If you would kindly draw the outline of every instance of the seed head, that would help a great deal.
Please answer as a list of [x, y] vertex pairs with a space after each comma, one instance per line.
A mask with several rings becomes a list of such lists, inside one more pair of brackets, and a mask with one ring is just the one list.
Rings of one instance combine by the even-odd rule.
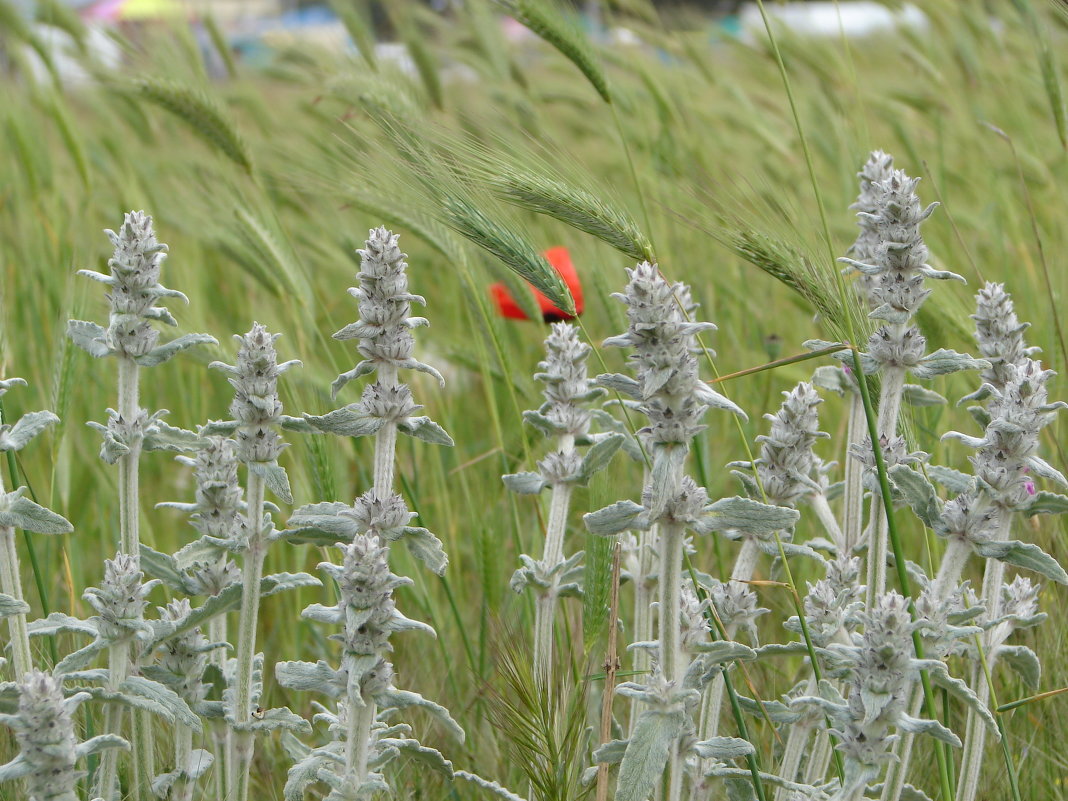
[[243, 462], [273, 462], [286, 446], [274, 429], [281, 419], [282, 407], [277, 388], [278, 377], [289, 368], [301, 364], [297, 360], [278, 364], [275, 342], [281, 335], [269, 333], [263, 325], [256, 322], [247, 334], [234, 336], [239, 346], [236, 366], [231, 366], [217, 361], [209, 366], [225, 370], [230, 374], [229, 381], [236, 391], [229, 412], [239, 424], [236, 433], [238, 459]]

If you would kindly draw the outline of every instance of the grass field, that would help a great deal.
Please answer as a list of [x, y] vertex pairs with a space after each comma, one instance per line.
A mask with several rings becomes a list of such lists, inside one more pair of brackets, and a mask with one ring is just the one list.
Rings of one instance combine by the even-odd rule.
[[[3, 398], [5, 420], [32, 409], [52, 408], [63, 422], [19, 457], [17, 467], [38, 500], [74, 522], [74, 535], [31, 538], [38, 569], [19, 535], [26, 598], [37, 616], [52, 611], [90, 615], [81, 589], [96, 584], [117, 540], [116, 471], [98, 458], [98, 439], [83, 425], [115, 405], [115, 368], [70, 346], [64, 334], [67, 319], [101, 320], [107, 315], [100, 288], [74, 276], [78, 268], [102, 269], [111, 249], [101, 229], [118, 228], [124, 211], [144, 208], [171, 249], [162, 282], [187, 294], [190, 305], [171, 304], [181, 332], [209, 332], [222, 343], [153, 369], [141, 402], [183, 429], [226, 416], [232, 389], [207, 362], [234, 359], [231, 337], [257, 321], [280, 333], [279, 356], [304, 362], [281, 385], [287, 414], [335, 409], [329, 383], [358, 360], [352, 348], [329, 337], [358, 316], [348, 294], [367, 229], [384, 223], [402, 236], [413, 291], [426, 297], [430, 328], [417, 331], [418, 358], [439, 367], [448, 383], [414, 380], [415, 397], [456, 441], [448, 450], [406, 439], [398, 450], [398, 483], [419, 521], [443, 540], [451, 564], [441, 580], [399, 555], [393, 570], [416, 581], [398, 594], [405, 613], [435, 626], [438, 638], [400, 637], [394, 657], [402, 684], [446, 705], [468, 734], [464, 745], [450, 741], [426, 719], [416, 726], [455, 763], [525, 794], [543, 765], [527, 762], [514, 717], [540, 718], [560, 747], [550, 767], [582, 752], [583, 728], [568, 729], [569, 708], [598, 707], [605, 631], [583, 631], [582, 603], [565, 599], [558, 637], [559, 708], [531, 709], [519, 693], [534, 605], [508, 588], [520, 553], [540, 553], [543, 510], [535, 500], [505, 492], [499, 475], [533, 469], [544, 439], [520, 418], [540, 401], [533, 375], [546, 329], [539, 323], [502, 320], [489, 305], [488, 285], [512, 274], [500, 258], [476, 246], [449, 215], [450, 203], [468, 203], [539, 248], [568, 246], [585, 287], [583, 330], [593, 345], [626, 329], [623, 306], [612, 299], [643, 245], [669, 278], [690, 283], [702, 318], [720, 327], [705, 340], [717, 355], [700, 366], [707, 379], [803, 352], [803, 340], [841, 338], [843, 322], [816, 311], [838, 307], [831, 253], [842, 256], [855, 237], [856, 172], [873, 148], [894, 153], [897, 166], [921, 178], [920, 197], [943, 204], [923, 230], [935, 267], [963, 274], [969, 284], [940, 283], [918, 319], [931, 345], [972, 352], [972, 297], [984, 280], [1005, 281], [1047, 367], [1066, 372], [1068, 134], [1061, 84], [1068, 15], [1039, 1], [931, 0], [922, 4], [930, 26], [864, 40], [777, 38], [797, 117], [766, 36], [747, 44], [714, 35], [693, 19], [660, 20], [639, 0], [611, 13], [646, 44], [592, 49], [593, 72], [607, 76], [608, 104], [569, 59], [537, 37], [510, 47], [481, 1], [449, 21], [399, 7], [396, 20], [417, 65], [413, 73], [308, 49], [284, 49], [270, 68], [211, 79], [189, 31], [149, 29], [125, 45], [126, 65], [67, 93], [20, 78], [18, 63], [0, 82], [0, 372], [30, 385]], [[721, 382], [717, 387], [750, 414], [745, 424], [714, 414], [695, 445], [694, 474], [714, 499], [738, 492], [726, 463], [744, 459], [780, 396], [821, 362], [806, 361]], [[1003, 718], [1024, 799], [1065, 799], [1065, 702], [1055, 696], [1018, 708]], [[291, 475], [295, 504], [351, 499], [371, 484], [371, 442], [292, 435], [282, 461]], [[538, 175], [604, 199], [603, 215], [627, 217], [641, 236], [615, 247], [562, 221], [507, 202], [502, 186], [515, 175]], [[259, 636], [267, 661], [332, 659], [335, 645], [299, 613], [330, 590], [304, 589], [264, 600]], [[142, 541], [169, 553], [192, 538], [192, 528], [157, 502], [192, 499], [191, 473], [163, 452], [142, 459]], [[940, 463], [966, 469], [966, 449], [937, 435], [975, 426], [955, 401], [975, 388], [965, 372], [933, 383], [952, 403], [904, 412], [910, 435]], [[1017, 637], [1042, 658], [1041, 692], [1068, 686], [1063, 588], [1045, 582], [1041, 603], [1050, 621]], [[586, 547], [579, 514], [640, 493], [640, 469], [620, 458], [573, 500], [567, 550]], [[412, 767], [396, 785], [400, 799], [476, 798], [478, 791]], [[799, 656], [748, 667], [752, 690], [775, 699], [804, 675]], [[279, 799], [288, 758], [277, 736], [257, 748], [257, 797]], [[793, 606], [782, 586], [760, 585], [762, 640], [781, 641]], [[326, 551], [282, 542], [271, 547], [267, 569], [314, 572]], [[728, 572], [736, 545], [714, 535], [698, 540], [694, 565], [716, 576]], [[942, 543], [902, 512], [908, 558], [936, 566]], [[981, 799], [1010, 798], [1003, 759], [990, 742]], [[1064, 523], [1036, 517], [1029, 539], [1064, 560]], [[827, 446], [844, 443], [846, 405], [833, 396], [820, 409]], [[577, 799], [579, 765], [554, 775], [541, 801]], [[313, 697], [277, 687], [267, 675], [267, 699], [310, 717]], [[753, 717], [748, 734], [767, 762], [780, 747], [768, 723]], [[1045, 458], [1065, 470], [1063, 421], [1045, 429]], [[1004, 668], [995, 683], [1001, 704], [1034, 694]], [[597, 348], [593, 372], [622, 369], [619, 350]], [[922, 743], [914, 771], [934, 770], [933, 747]], [[815, 523], [803, 514], [795, 539], [815, 534]], [[38, 663], [52, 663], [48, 643], [36, 642]], [[757, 577], [782, 579], [765, 558]], [[18, 32], [0, 23], [0, 38], [14, 44]], [[807, 297], [778, 279], [805, 280]], [[55, 644], [60, 656], [76, 646], [63, 635]], [[799, 561], [796, 581], [817, 578]], [[1050, 397], [1068, 397], [1059, 379]]]

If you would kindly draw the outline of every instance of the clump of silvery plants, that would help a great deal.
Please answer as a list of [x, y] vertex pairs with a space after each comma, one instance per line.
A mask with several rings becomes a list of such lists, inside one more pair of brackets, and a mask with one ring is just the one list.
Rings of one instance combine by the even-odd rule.
[[511, 582], [512, 589], [518, 593], [531, 586], [537, 594], [535, 618], [534, 661], [535, 676], [548, 684], [557, 600], [561, 594], [581, 591], [581, 552], [565, 557], [565, 539], [569, 506], [574, 487], [586, 485], [596, 472], [606, 467], [625, 437], [619, 433], [595, 435], [590, 432], [592, 413], [585, 405], [605, 394], [603, 389], [593, 386], [587, 375], [587, 361], [591, 347], [581, 341], [574, 326], [562, 322], [554, 324], [545, 342], [546, 356], [534, 377], [543, 383], [545, 402], [538, 410], [525, 412], [524, 419], [554, 440], [554, 449], [538, 463], [538, 471], [503, 476], [506, 486], [521, 494], [537, 494], [549, 487], [551, 495], [542, 559], [538, 560], [524, 554], [520, 558], [524, 566], [516, 571]]
[[[715, 326], [689, 321], [689, 291], [664, 279], [655, 265], [646, 262], [629, 271], [630, 280], [624, 293], [615, 295], [627, 305], [629, 328], [625, 334], [606, 340], [606, 345], [630, 347], [637, 378], [617, 374], [598, 376], [598, 383], [638, 402], [637, 408], [649, 422], [638, 434], [652, 465], [640, 504], [626, 500], [584, 516], [588, 529], [595, 534], [614, 534], [628, 528], [643, 529], [659, 526], [659, 619], [655, 669], [647, 684], [622, 684], [619, 690], [645, 705], [630, 737], [599, 751], [601, 761], [621, 761], [616, 798], [642, 801], [666, 773], [668, 801], [681, 799], [691, 757], [713, 760], [725, 755], [717, 737], [699, 743], [692, 717], [704, 686], [720, 672], [716, 669], [691, 671], [695, 655], [683, 645], [681, 617], [683, 609], [683, 550], [686, 529], [702, 534], [731, 529], [764, 534], [790, 527], [798, 516], [796, 511], [737, 497], [710, 503], [706, 491], [685, 474], [685, 461], [693, 438], [703, 429], [701, 419], [710, 405], [740, 414], [742, 410], [707, 386], [698, 376], [696, 335]], [[733, 658], [715, 652], [717, 661]], [[744, 756], [742, 751], [731, 751], [732, 756]]]

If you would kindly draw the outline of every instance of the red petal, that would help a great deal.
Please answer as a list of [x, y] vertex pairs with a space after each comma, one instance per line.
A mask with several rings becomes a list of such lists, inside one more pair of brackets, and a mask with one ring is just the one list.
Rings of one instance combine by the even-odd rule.
[[[548, 249], [542, 254], [558, 274], [571, 292], [574, 302], [576, 314], [569, 314], [557, 307], [542, 293], [530, 286], [543, 318], [547, 322], [572, 319], [584, 311], [584, 301], [581, 284], [576, 270], [566, 247], [558, 246]], [[527, 320], [527, 316], [503, 283], [497, 283], [490, 286], [491, 295], [499, 314], [508, 319]]]
[[525, 320], [529, 319], [522, 309], [517, 303], [503, 283], [496, 283], [490, 286], [491, 296], [496, 306], [498, 313], [503, 317], [507, 319]]

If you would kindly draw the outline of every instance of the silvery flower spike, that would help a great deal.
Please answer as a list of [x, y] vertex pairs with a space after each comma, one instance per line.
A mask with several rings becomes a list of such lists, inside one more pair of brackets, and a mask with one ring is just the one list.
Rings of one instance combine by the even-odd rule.
[[10, 762], [0, 767], [0, 783], [21, 780], [28, 801], [81, 801], [77, 783], [86, 773], [77, 769], [78, 760], [107, 749], [128, 748], [129, 744], [117, 735], [103, 734], [80, 743], [75, 732], [73, 714], [79, 705], [91, 697], [89, 692], [79, 692], [65, 698], [61, 682], [46, 672], [31, 670], [22, 676], [18, 684], [18, 707], [16, 713], [0, 715], [0, 723], [12, 729], [19, 747], [19, 754]]

